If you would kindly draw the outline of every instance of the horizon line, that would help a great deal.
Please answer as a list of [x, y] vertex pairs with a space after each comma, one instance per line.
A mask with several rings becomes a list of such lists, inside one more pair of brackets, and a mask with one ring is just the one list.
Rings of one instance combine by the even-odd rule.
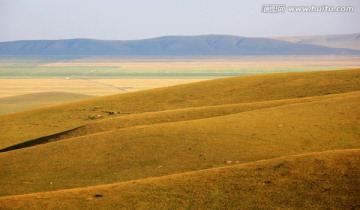
[[357, 33], [339, 33], [333, 34], [313, 35], [297, 35], [291, 36], [293, 35], [285, 36], [244, 36], [240, 35], [222, 34], [209, 34], [189, 35], [167, 35], [151, 37], [147, 38], [133, 39], [107, 39], [87, 38], [83, 37], [73, 38], [52, 39], [24, 39], [14, 40], [4, 41], [0, 41], [0, 43], [9, 42], [30, 41], [51, 41], [72, 40], [88, 40], [109, 41], [134, 41], [145, 40], [161, 38], [170, 37], [189, 37], [210, 36], [230, 36], [234, 37], [255, 38], [276, 38], [297, 37], [306, 37], [310, 36], [311, 37], [330, 36], [349, 35], [353, 35], [360, 34], [360, 32], [355, 32]]

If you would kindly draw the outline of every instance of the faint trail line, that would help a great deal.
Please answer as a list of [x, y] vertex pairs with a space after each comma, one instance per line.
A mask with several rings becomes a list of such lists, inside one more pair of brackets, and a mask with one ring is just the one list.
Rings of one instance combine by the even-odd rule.
[[82, 78], [81, 80], [83, 80], [94, 83], [105, 86], [119, 90], [124, 91], [122, 92], [127, 92], [129, 91], [124, 88], [109, 84], [93, 80], [89, 79]]
[[90, 70], [90, 71], [84, 73], [84, 74], [88, 74], [96, 71], [95, 68], [94, 70]]

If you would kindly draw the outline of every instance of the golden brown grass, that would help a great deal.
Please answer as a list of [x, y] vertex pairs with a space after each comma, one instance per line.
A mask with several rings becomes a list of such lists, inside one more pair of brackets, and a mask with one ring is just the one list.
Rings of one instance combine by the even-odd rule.
[[296, 156], [285, 157], [269, 160], [218, 168], [147, 179], [86, 188], [71, 189], [19, 196], [0, 197], [0, 203], [3, 209], [295, 209], [321, 209], [325, 208], [336, 209], [356, 209], [360, 207], [359, 192], [360, 149], [315, 153]]
[[103, 184], [144, 178], [215, 167], [224, 165], [227, 160], [238, 161], [242, 163], [294, 154], [300, 154], [309, 152], [360, 147], [359, 136], [359, 115], [360, 91], [340, 97], [331, 98], [318, 101], [287, 105], [212, 118], [125, 128], [78, 137], [4, 153], [0, 153], [1, 181], [2, 195], [20, 194]]
[[109, 118], [99, 118], [98, 120], [92, 121], [84, 125], [61, 133], [48, 136], [37, 139], [35, 141], [51, 142], [69, 138], [77, 137], [95, 133], [130, 127], [145, 125], [151, 125], [165, 123], [185, 121], [209, 118], [256, 110], [280, 106], [317, 101], [331, 98], [342, 97], [346, 95], [352, 95], [353, 92], [346, 94], [335, 94], [320, 96], [300, 98], [269, 101], [262, 102], [246, 103], [202, 107], [170, 110], [154, 112], [148, 112], [136, 114], [119, 114], [118, 116]]
[[[62, 136], [56, 136], [48, 143], [0, 153], [0, 197], [0, 206], [22, 208], [116, 208], [216, 208], [355, 208], [359, 206], [356, 195], [359, 171], [359, 150], [345, 150], [360, 147], [360, 69], [353, 70], [244, 76], [169, 87], [90, 99], [0, 116], [0, 149], [63, 131], [70, 131]], [[306, 156], [292, 156], [339, 149], [345, 151], [318, 153]], [[108, 115], [106, 111], [117, 111], [120, 115]], [[98, 115], [103, 115], [94, 121], [86, 118]], [[242, 164], [225, 168], [228, 162]], [[99, 186], [85, 189], [77, 189], [91, 186]], [[270, 160], [253, 163], [262, 160]]]
[[91, 99], [84, 101], [28, 111], [8, 115], [0, 116], [0, 132], [1, 136], [0, 149], [29, 140], [75, 128], [89, 123], [88, 116], [104, 115], [104, 111], [115, 111], [132, 114], [148, 112], [221, 105], [231, 104], [246, 103], [317, 96], [356, 91], [360, 90], [360, 70], [347, 70], [345, 71], [335, 71], [304, 73], [292, 73], [261, 75], [257, 75], [220, 79], [170, 87], [97, 98]]

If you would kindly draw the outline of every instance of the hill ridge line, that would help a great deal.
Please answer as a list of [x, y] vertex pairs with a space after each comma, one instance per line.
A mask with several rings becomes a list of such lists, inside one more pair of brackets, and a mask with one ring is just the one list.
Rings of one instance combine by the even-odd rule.
[[[78, 129], [86, 127], [88, 125], [95, 125], [102, 122], [121, 118], [124, 116], [120, 116], [112, 118], [103, 119], [103, 120], [87, 124], [57, 133], [35, 139], [30, 140], [14, 145], [1, 149], [0, 148], [0, 153], [6, 152], [10, 152], [16, 150], [24, 149], [45, 144], [55, 143], [61, 141], [76, 139], [90, 136], [95, 135], [100, 135], [104, 133], [123, 130], [125, 129], [138, 128], [167, 124], [177, 123], [191, 121], [211, 119], [227, 116], [256, 111], [261, 110], [265, 110], [275, 108], [309, 103], [318, 102], [326, 100], [331, 100], [343, 97], [351, 97], [353, 94], [360, 93], [360, 91], [354, 91], [350, 92], [335, 94], [299, 98], [301, 100], [307, 100], [314, 99], [311, 101], [294, 101], [294, 103], [286, 104], [277, 104], [272, 106], [237, 112], [226, 114], [193, 119], [186, 119], [177, 121], [165, 122], [161, 122], [149, 124], [143, 124], [121, 128], [116, 128], [77, 136], [52, 141], [51, 139], [63, 134], [69, 133]], [[213, 106], [195, 107], [180, 109], [168, 110], [153, 112], [137, 113], [133, 115], [140, 115], [154, 113], [162, 113], [178, 111], [184, 111], [192, 109], [196, 110], [206, 108], [216, 108], [246, 104], [256, 104], [270, 102], [275, 102], [296, 100], [298, 98], [293, 98], [291, 99], [285, 99], [268, 101], [249, 103], [229, 104]], [[259, 140], [263, 141], [262, 139]]]
[[[37, 110], [40, 111], [45, 108], [57, 108], [61, 107], [65, 105], [74, 105], [80, 102], [92, 102], [96, 101], [100, 99], [110, 99], [114, 97], [118, 97], [126, 95], [129, 96], [136, 95], [140, 93], [151, 93], [156, 90], [166, 90], [171, 88], [186, 87], [190, 85], [201, 84], [205, 84], [214, 82], [225, 81], [229, 79], [239, 79], [259, 77], [264, 77], [278, 75], [285, 75], [300, 76], [310, 74], [319, 74], [334, 73], [344, 71], [358, 71], [360, 68], [348, 68], [346, 69], [328, 70], [324, 71], [320, 71], [298, 72], [284, 72], [264, 74], [255, 74], [239, 76], [230, 77], [222, 78], [218, 78], [205, 81], [201, 81], [192, 83], [184, 84], [180, 84], [172, 86], [165, 87], [161, 87], [150, 89], [124, 93], [111, 95], [100, 96], [92, 98], [80, 100], [81, 101], [65, 102], [65, 103], [35, 108], [30, 110], [26, 110], [18, 112], [6, 114], [4, 115], [0, 115], [0, 118], [4, 116], [13, 115], [24, 113], [26, 113], [29, 111]], [[348, 92], [334, 93], [330, 95], [337, 94], [341, 94], [355, 92], [360, 91], [360, 89], [356, 91], [350, 91]], [[261, 100], [263, 101], [245, 102], [243, 104], [247, 103], [266, 102], [266, 100]], [[311, 97], [326, 96], [324, 95], [314, 95], [305, 97], [303, 98]], [[231, 104], [226, 104], [212, 105], [210, 106], [231, 105]], [[281, 99], [276, 100], [282, 100], [295, 99], [293, 98], [285, 98]], [[190, 108], [197, 108], [203, 106], [195, 106], [193, 107], [187, 107]], [[144, 113], [149, 113], [155, 111], [145, 111]], [[169, 109], [167, 110], [162, 110], [164, 111], [173, 110]], [[236, 102], [232, 104], [237, 104]], [[135, 114], [140, 114], [139, 112]]]
[[293, 155], [283, 156], [274, 158], [258, 160], [250, 162], [243, 163], [227, 166], [223, 166], [212, 168], [203, 169], [178, 173], [155, 177], [150, 177], [142, 179], [132, 180], [127, 181], [101, 185], [97, 185], [77, 188], [65, 189], [50, 191], [39, 192], [35, 193], [23, 194], [14, 195], [0, 196], [0, 199], [17, 198], [25, 197], [29, 196], [45, 194], [49, 194], [61, 192], [69, 192], [76, 191], [84, 189], [89, 189], [101, 187], [109, 187], [116, 186], [124, 184], [142, 182], [148, 182], [148, 181], [165, 179], [168, 177], [174, 177], [191, 174], [195, 174], [201, 172], [211, 171], [235, 167], [244, 167], [247, 165], [255, 164], [274, 161], [279, 160], [291, 158], [302, 157], [312, 156], [331, 153], [338, 153], [345, 152], [360, 151], [360, 148], [354, 148], [352, 149], [327, 150], [323, 151], [313, 152]]
[[105, 56], [221, 56], [258, 55], [328, 55], [335, 54], [339, 55], [346, 54], [352, 54], [356, 55], [360, 54], [360, 50], [349, 49], [345, 48], [337, 48], [306, 43], [297, 43], [269, 38], [235, 36], [233, 35], [201, 35], [193, 36], [167, 36], [135, 40], [107, 40], [85, 39], [36, 40], [24, 40], [4, 42], [0, 42], [0, 55], [7, 56], [59, 56], [63, 55], [72, 56], [92, 56], [96, 55]]

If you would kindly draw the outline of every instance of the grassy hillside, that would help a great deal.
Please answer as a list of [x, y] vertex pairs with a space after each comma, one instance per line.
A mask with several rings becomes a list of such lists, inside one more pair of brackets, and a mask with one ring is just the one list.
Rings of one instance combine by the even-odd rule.
[[84, 99], [91, 98], [92, 96], [80, 94], [64, 92], [45, 92], [43, 93], [26, 94], [22, 95], [14, 96], [0, 98], [0, 114], [4, 114], [21, 111], [29, 109], [57, 104], [65, 102], [74, 101]]
[[360, 92], [353, 93], [313, 102], [307, 102], [274, 107], [205, 119], [131, 127], [92, 134], [13, 151], [0, 153], [1, 180], [0, 185], [2, 189], [1, 195], [21, 194], [103, 184], [145, 178], [214, 167], [225, 165], [226, 160], [237, 161], [241, 163], [290, 155], [318, 151], [354, 148], [360, 148], [359, 136], [360, 128], [358, 120], [359, 116]]
[[275, 159], [212, 169], [134, 181], [79, 189], [65, 190], [19, 196], [0, 197], [0, 203], [3, 209], [135, 209], [250, 209], [290, 209], [294, 208], [309, 209], [327, 208], [336, 209], [356, 209], [360, 207], [360, 201], [358, 196], [360, 156], [360, 149], [317, 153], [279, 158]]
[[360, 123], [360, 69], [338, 71], [257, 75], [229, 78], [103, 97], [99, 97], [0, 116], [0, 207], [33, 208], [118, 208], [170, 209], [177, 208], [323, 208], [359, 208], [357, 191], [359, 173]]
[[243, 103], [262, 102], [266, 101], [308, 97], [350, 92], [360, 90], [360, 69], [355, 70], [318, 72], [306, 73], [290, 73], [246, 76], [221, 79], [177, 86], [103, 97], [99, 97], [79, 102], [22, 112], [8, 115], [0, 116], [0, 134], [1, 136], [0, 149], [26, 141], [61, 132], [81, 126], [89, 123], [88, 117], [101, 115], [101, 119], [110, 117], [106, 111], [116, 111], [120, 113], [133, 114], [178, 109]]
[[63, 132], [34, 139], [17, 144], [11, 146], [0, 150], [0, 152], [13, 150], [56, 141], [64, 139], [82, 136], [90, 134], [118, 129], [144, 125], [151, 125], [165, 123], [185, 121], [208, 118], [227, 115], [249, 111], [286, 105], [317, 101], [332, 98], [341, 97], [353, 94], [353, 92], [346, 94], [335, 94], [320, 96], [300, 98], [279, 100], [261, 102], [247, 103], [233, 104], [227, 105], [209, 106], [193, 108], [178, 109], [154, 112], [148, 112], [136, 114], [126, 114], [104, 119], [91, 121], [84, 125]]

